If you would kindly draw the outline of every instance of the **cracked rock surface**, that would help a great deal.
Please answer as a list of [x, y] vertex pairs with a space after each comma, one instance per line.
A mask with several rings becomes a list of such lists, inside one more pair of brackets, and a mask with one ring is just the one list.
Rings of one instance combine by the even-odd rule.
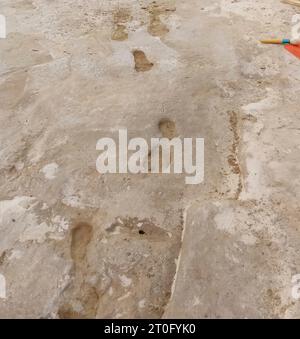
[[[257, 40], [274, 32], [280, 36], [290, 36], [292, 16], [298, 12], [295, 8], [274, 0], [156, 0], [85, 0], [79, 1], [1, 0], [0, 11], [7, 19], [7, 39], [0, 39], [0, 271], [6, 282], [6, 296], [0, 294], [0, 318], [256, 318], [296, 318], [300, 316], [300, 302], [292, 298], [292, 277], [300, 272], [300, 252], [299, 206], [300, 63], [280, 47], [260, 46]], [[96, 169], [96, 141], [103, 137], [117, 138], [119, 129], [128, 128], [129, 137], [181, 137], [205, 139], [205, 181], [199, 185], [185, 185], [184, 175], [134, 174], [100, 175]]]

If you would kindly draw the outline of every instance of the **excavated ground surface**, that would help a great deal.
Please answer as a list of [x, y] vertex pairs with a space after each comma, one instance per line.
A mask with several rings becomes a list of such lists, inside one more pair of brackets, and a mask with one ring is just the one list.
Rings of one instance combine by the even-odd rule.
[[[279, 46], [262, 46], [257, 42], [261, 37], [290, 35], [292, 16], [300, 10], [276, 0], [199, 0], [139, 1], [1, 0], [0, 13], [7, 17], [8, 37], [0, 40], [0, 271], [6, 282], [6, 298], [0, 299], [0, 318], [113, 318], [282, 317], [300, 317], [300, 303], [291, 297], [292, 276], [300, 273], [300, 256], [299, 203], [300, 63]], [[205, 181], [199, 185], [185, 185], [184, 175], [100, 175], [96, 170], [96, 141], [102, 137], [117, 137], [118, 130], [128, 128], [129, 137], [146, 137], [205, 137]], [[159, 123], [169, 118], [167, 129]]]

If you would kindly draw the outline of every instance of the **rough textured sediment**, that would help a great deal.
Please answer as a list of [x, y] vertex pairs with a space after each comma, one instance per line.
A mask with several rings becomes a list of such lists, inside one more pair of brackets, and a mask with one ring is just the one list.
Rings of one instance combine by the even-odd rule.
[[[95, 1], [2, 0], [0, 6], [0, 13], [6, 15], [9, 35], [0, 42], [0, 272], [6, 279], [6, 299], [0, 299], [0, 318], [81, 318], [260, 317], [300, 317], [300, 304], [291, 297], [292, 276], [300, 273], [299, 254], [300, 244], [299, 221], [300, 211], [299, 150], [300, 62], [280, 48], [259, 45], [257, 40], [270, 34], [289, 37], [292, 16], [300, 10], [273, 0], [219, 0]], [[96, 170], [96, 141], [102, 137], [117, 137], [118, 129], [127, 128], [130, 137], [159, 137], [164, 133], [159, 122], [170, 118], [174, 132], [181, 137], [205, 137], [205, 182], [200, 185], [185, 185], [184, 175], [100, 175]]]

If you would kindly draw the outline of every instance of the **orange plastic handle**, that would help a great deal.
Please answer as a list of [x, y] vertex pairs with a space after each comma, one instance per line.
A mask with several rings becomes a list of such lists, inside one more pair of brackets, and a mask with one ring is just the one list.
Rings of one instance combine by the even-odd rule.
[[284, 47], [291, 53], [295, 56], [300, 59], [300, 45], [285, 45]]

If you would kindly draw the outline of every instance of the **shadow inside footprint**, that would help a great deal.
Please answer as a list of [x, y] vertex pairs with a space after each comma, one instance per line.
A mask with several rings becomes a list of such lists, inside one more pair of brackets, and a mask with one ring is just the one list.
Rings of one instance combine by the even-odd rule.
[[79, 223], [74, 227], [72, 231], [71, 252], [71, 256], [74, 261], [75, 265], [77, 265], [84, 261], [86, 257], [87, 247], [91, 240], [93, 232], [93, 230], [92, 226], [87, 223], [83, 222]]
[[151, 70], [154, 65], [153, 63], [148, 60], [144, 52], [140, 50], [136, 50], [132, 52], [134, 57], [135, 65], [135, 70], [138, 72], [145, 72]]
[[172, 139], [176, 137], [177, 132], [176, 131], [176, 123], [168, 118], [164, 118], [160, 120], [158, 126], [161, 133], [164, 138]]
[[[91, 285], [88, 281], [88, 277], [90, 276], [91, 272], [90, 272], [87, 260], [87, 252], [88, 246], [91, 241], [93, 234], [93, 227], [89, 224], [85, 222], [80, 222], [71, 230], [71, 256], [74, 263], [75, 272], [72, 284], [66, 290], [64, 294], [64, 299], [65, 301], [58, 311], [58, 315], [62, 319], [94, 318], [96, 314], [99, 301], [99, 297], [96, 286]], [[80, 304], [81, 308], [80, 312], [74, 310], [73, 305]]]

